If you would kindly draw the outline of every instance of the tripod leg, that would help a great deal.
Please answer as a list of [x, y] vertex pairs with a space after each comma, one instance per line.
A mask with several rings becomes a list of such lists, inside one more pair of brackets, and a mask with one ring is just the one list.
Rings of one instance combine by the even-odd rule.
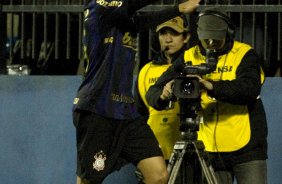
[[179, 141], [175, 144], [174, 149], [174, 150], [169, 162], [168, 171], [170, 175], [168, 184], [174, 184], [179, 172], [179, 170], [183, 160], [183, 156], [184, 157], [187, 145], [187, 143], [183, 141]]
[[202, 142], [200, 141], [196, 141], [198, 142], [193, 142], [194, 148], [195, 146], [195, 151], [198, 157], [198, 159], [200, 163], [205, 177], [208, 183], [209, 184], [218, 184], [218, 182], [214, 171], [211, 165], [207, 166], [206, 162], [203, 155], [204, 153], [204, 146]]

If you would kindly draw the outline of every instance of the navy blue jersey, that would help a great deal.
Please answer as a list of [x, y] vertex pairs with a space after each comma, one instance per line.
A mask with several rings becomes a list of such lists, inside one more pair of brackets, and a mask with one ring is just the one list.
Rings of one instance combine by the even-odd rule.
[[85, 79], [79, 88], [78, 93], [74, 101], [74, 109], [79, 109], [94, 112], [106, 117], [120, 119], [131, 119], [139, 116], [134, 104], [133, 85], [133, 73], [137, 48], [137, 32], [149, 26], [156, 25], [179, 14], [175, 7], [158, 14], [166, 14], [157, 20], [155, 13], [149, 14], [156, 19], [148, 23], [148, 17], [141, 19], [145, 15], [136, 14], [135, 11], [154, 1], [138, 0], [123, 0], [119, 1], [93, 0], [88, 3], [85, 10], [85, 21], [84, 19], [85, 32], [84, 41], [89, 62], [86, 71]]

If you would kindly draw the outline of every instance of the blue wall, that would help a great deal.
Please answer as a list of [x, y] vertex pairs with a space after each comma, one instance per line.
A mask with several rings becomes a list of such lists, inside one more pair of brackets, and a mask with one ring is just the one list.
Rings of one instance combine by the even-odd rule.
[[268, 166], [268, 184], [281, 184], [282, 178], [281, 170], [282, 166], [282, 78], [267, 78], [262, 90], [262, 98], [266, 112], [268, 123], [268, 154], [269, 158], [267, 162]]
[[0, 168], [1, 166], [0, 179], [1, 183], [8, 184], [70, 184], [75, 182], [75, 136], [75, 130], [72, 125], [71, 116], [72, 101], [81, 78], [75, 77], [50, 77], [46, 76], [42, 77], [18, 76], [1, 76], [0, 79], [0, 122], [1, 126], [0, 131]]
[[[75, 184], [75, 166], [76, 162], [75, 147], [75, 130], [72, 123], [71, 111], [72, 105], [72, 101], [78, 87], [82, 80], [80, 76], [0, 76], [0, 180], [2, 184]], [[282, 115], [281, 111], [282, 103], [282, 78], [267, 78], [267, 79], [262, 91], [262, 96], [267, 113], [267, 117], [269, 125], [269, 148], [268, 171], [269, 183], [274, 184], [279, 184], [282, 179], [280, 172], [282, 165], [281, 147], [282, 139]], [[137, 184], [136, 180], [134, 176], [134, 166], [128, 165], [120, 171], [114, 173], [104, 180], [104, 184]]]

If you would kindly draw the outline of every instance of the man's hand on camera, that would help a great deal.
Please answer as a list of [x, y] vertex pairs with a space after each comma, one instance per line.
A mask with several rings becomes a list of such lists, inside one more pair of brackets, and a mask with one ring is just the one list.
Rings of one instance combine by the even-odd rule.
[[179, 7], [179, 12], [184, 14], [187, 13], [191, 13], [195, 11], [195, 9], [199, 6], [199, 2], [202, 0], [188, 0], [184, 2], [179, 4], [178, 9]]
[[160, 97], [162, 100], [169, 100], [173, 92], [172, 88], [174, 81], [175, 80], [172, 80], [166, 84], [163, 88], [163, 91]]
[[185, 76], [188, 77], [197, 77], [199, 81], [199, 83], [200, 83], [208, 90], [213, 90], [213, 86], [212, 82], [209, 81], [202, 78], [201, 76], [197, 75], [192, 75], [189, 74]]

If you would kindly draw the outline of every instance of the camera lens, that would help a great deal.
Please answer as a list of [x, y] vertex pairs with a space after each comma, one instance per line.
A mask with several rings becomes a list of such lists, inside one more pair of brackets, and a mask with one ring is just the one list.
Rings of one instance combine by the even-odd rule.
[[195, 89], [194, 83], [189, 80], [185, 81], [183, 81], [182, 86], [182, 92], [186, 94], [187, 95], [191, 95]]

